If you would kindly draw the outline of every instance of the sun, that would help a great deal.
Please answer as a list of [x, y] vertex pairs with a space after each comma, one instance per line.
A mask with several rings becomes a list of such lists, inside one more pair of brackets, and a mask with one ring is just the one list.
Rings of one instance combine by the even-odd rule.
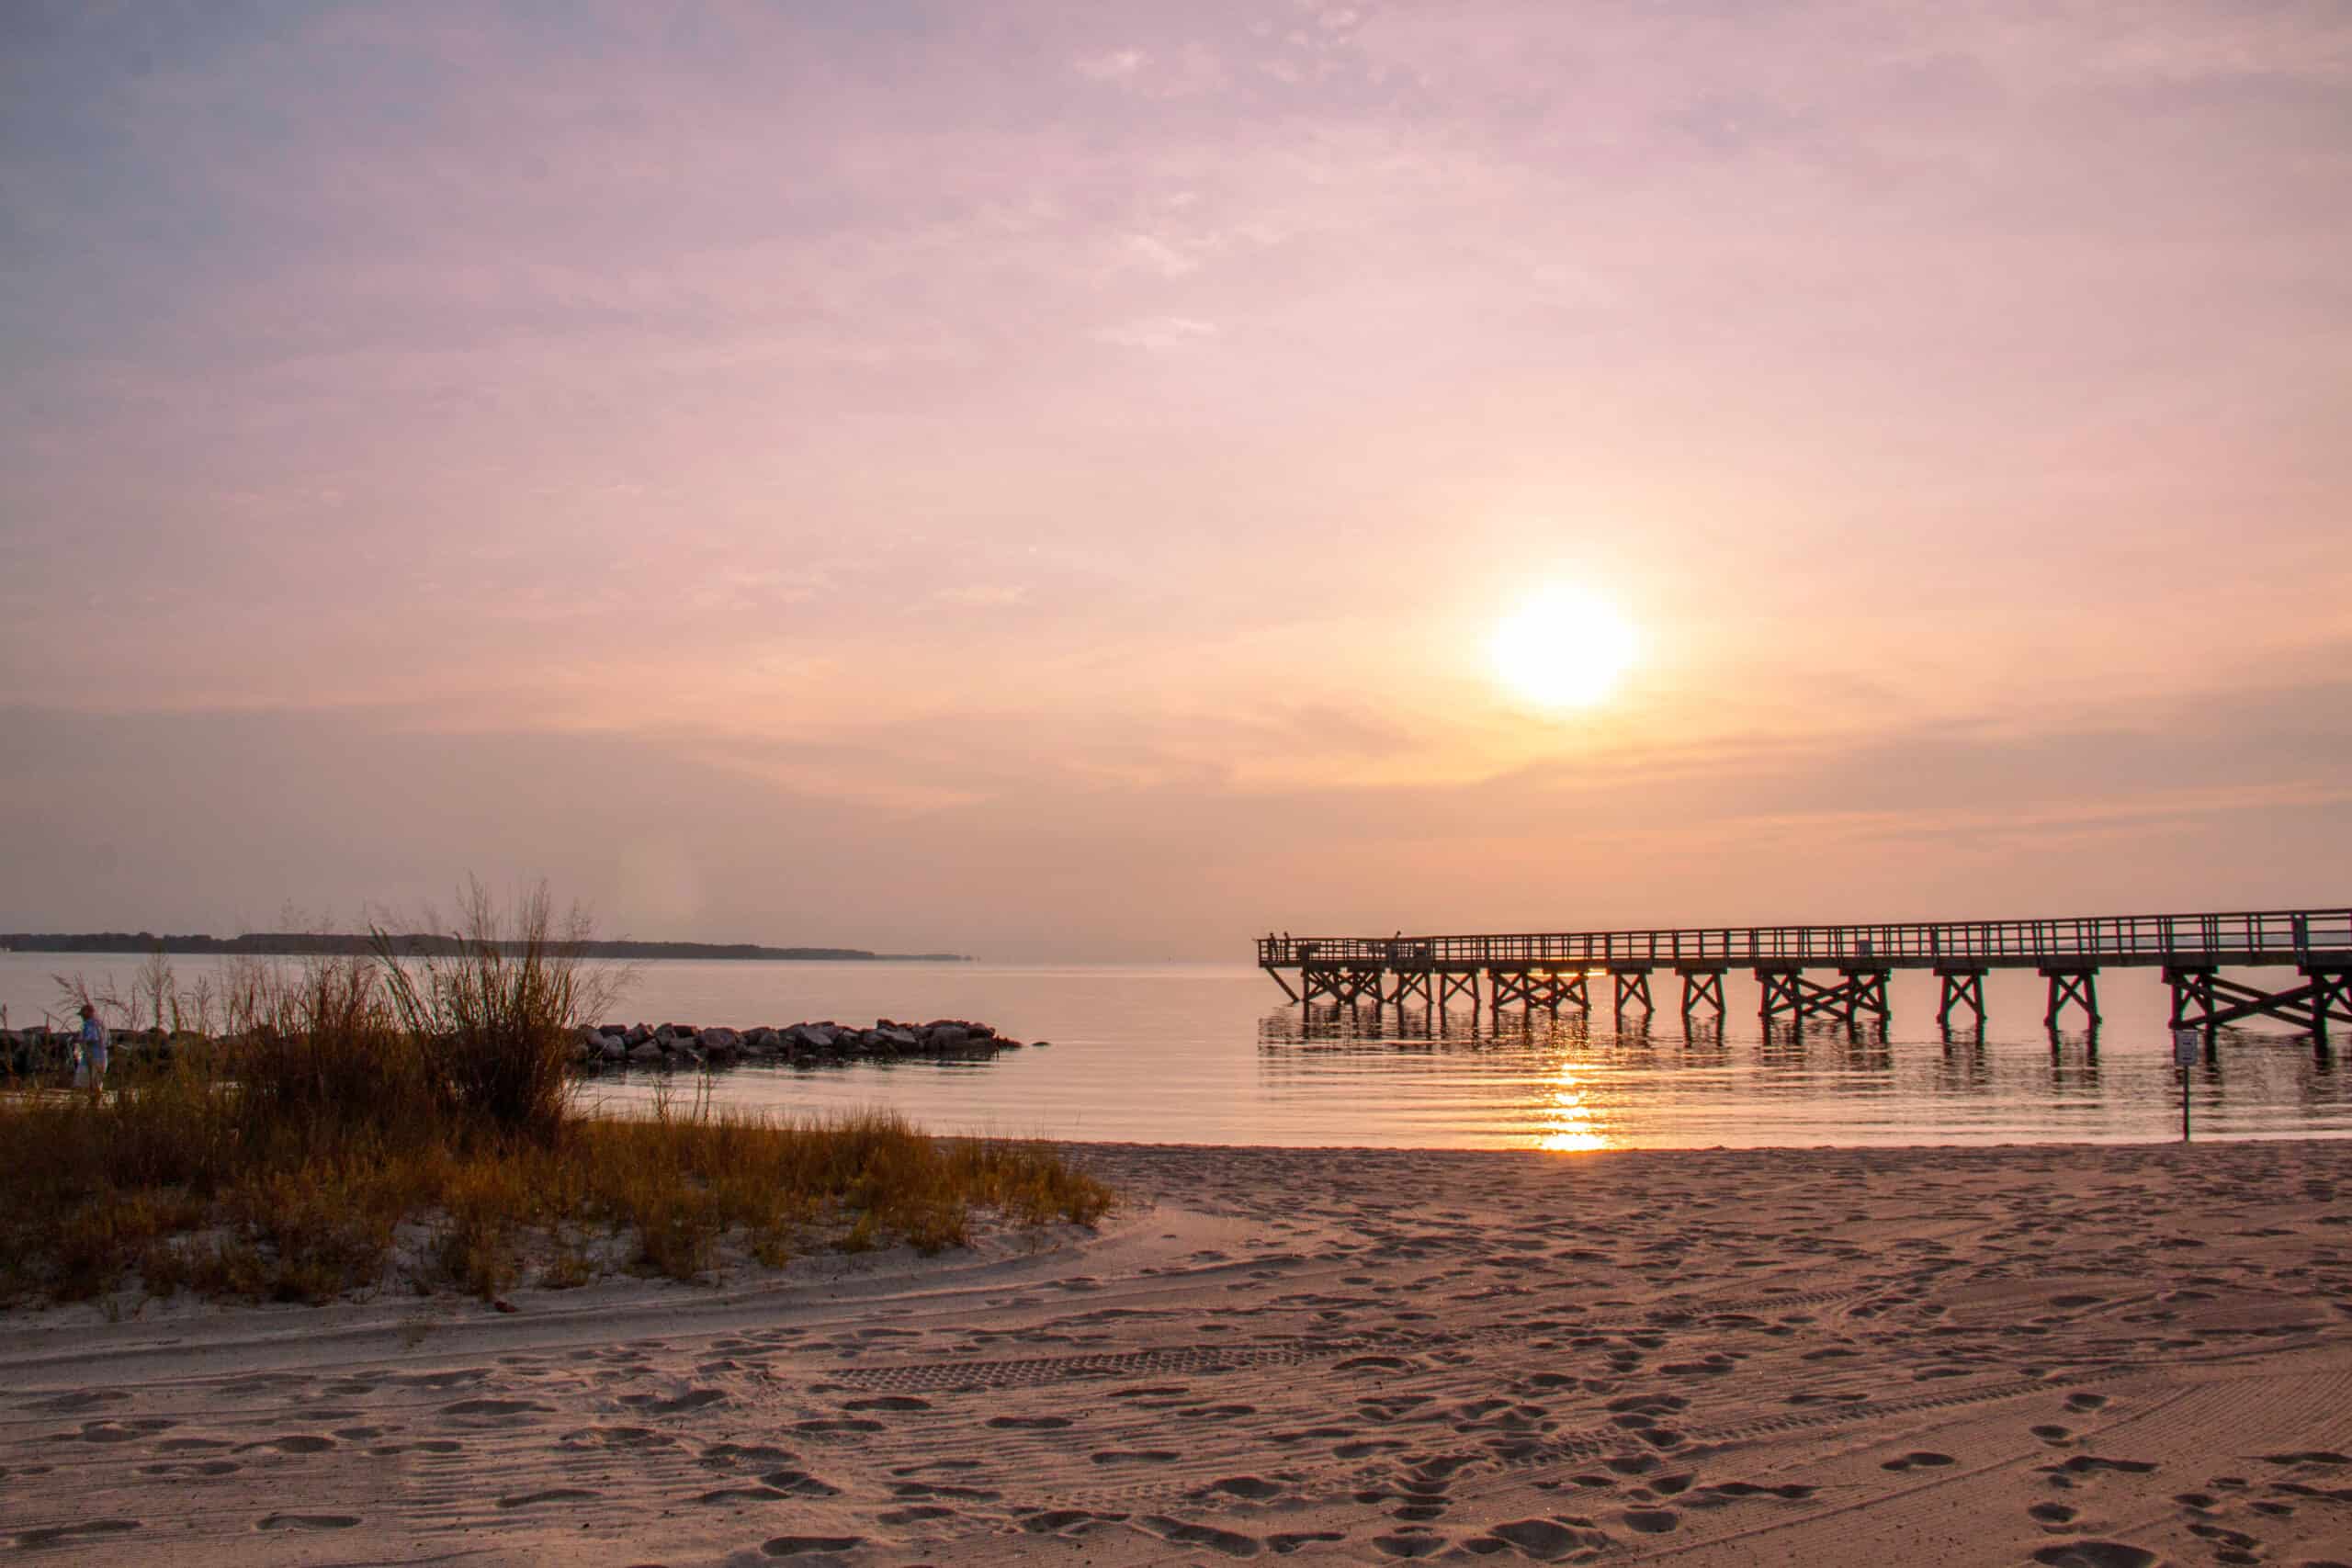
[[1588, 707], [1613, 693], [1639, 653], [1639, 638], [1631, 622], [1603, 597], [1583, 587], [1555, 583], [1538, 590], [1496, 628], [1488, 646], [1494, 667], [1503, 684], [1525, 701], [1548, 709]]

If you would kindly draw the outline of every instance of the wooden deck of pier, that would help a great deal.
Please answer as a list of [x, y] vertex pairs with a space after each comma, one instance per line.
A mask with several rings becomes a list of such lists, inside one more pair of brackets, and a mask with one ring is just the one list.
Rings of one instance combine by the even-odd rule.
[[[1984, 1022], [1984, 979], [1992, 970], [2032, 967], [2049, 983], [2045, 1024], [2053, 1030], [2071, 1009], [2098, 1027], [2097, 976], [2117, 966], [2156, 970], [2172, 991], [2172, 1024], [2211, 1031], [2261, 1015], [2309, 1030], [2324, 1048], [2331, 1027], [2352, 1026], [2352, 907], [2286, 910], [1837, 925], [1709, 927], [1600, 931], [1319, 938], [1271, 934], [1258, 942], [1259, 963], [1295, 1002], [1444, 1007], [1460, 997], [1499, 1012], [1505, 1007], [1589, 1010], [1593, 982], [1606, 980], [1617, 1012], [1652, 1010], [1651, 976], [1663, 970], [1679, 977], [1682, 1012], [1725, 1012], [1724, 976], [1746, 969], [1759, 983], [1763, 1021], [1826, 1016], [1849, 1022], [1888, 1018], [1887, 984], [1894, 970], [1929, 970], [1940, 978], [1938, 1021], [1948, 1029], [1956, 1011]], [[2222, 971], [2292, 969], [2297, 983], [2272, 988], [2223, 976]]]

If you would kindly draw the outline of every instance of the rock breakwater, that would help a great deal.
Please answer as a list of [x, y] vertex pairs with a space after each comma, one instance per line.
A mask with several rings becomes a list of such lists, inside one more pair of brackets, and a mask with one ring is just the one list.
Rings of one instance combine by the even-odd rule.
[[[828, 1021], [743, 1029], [670, 1023], [582, 1025], [571, 1046], [572, 1064], [583, 1072], [717, 1068], [749, 1062], [804, 1067], [902, 1059], [981, 1061], [1025, 1045], [983, 1022], [941, 1019], [920, 1024], [879, 1019], [870, 1028]], [[0, 1032], [0, 1070], [21, 1076], [62, 1069], [73, 1063], [75, 1032], [38, 1026]], [[109, 1030], [112, 1052], [119, 1065], [130, 1061], [166, 1062], [178, 1053], [219, 1041], [188, 1032]]]
[[1024, 1048], [1022, 1041], [1003, 1035], [989, 1024], [963, 1020], [937, 1020], [925, 1023], [903, 1023], [883, 1018], [868, 1028], [829, 1021], [741, 1029], [675, 1024], [623, 1026], [612, 1024], [582, 1026], [574, 1051], [574, 1061], [585, 1070], [659, 1070], [726, 1066], [747, 1061], [810, 1067], [878, 1059], [986, 1060], [1003, 1051]]

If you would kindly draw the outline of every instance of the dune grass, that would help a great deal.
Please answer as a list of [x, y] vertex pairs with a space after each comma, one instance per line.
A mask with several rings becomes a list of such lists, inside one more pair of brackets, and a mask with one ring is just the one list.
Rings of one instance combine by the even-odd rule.
[[599, 1119], [582, 1112], [564, 1060], [572, 1028], [608, 999], [603, 978], [576, 961], [577, 931], [558, 931], [542, 893], [503, 916], [477, 888], [468, 905], [462, 953], [429, 963], [382, 956], [235, 967], [222, 993], [198, 999], [219, 1015], [164, 1064], [135, 1066], [121, 1054], [101, 1100], [27, 1084], [0, 1089], [0, 1139], [9, 1170], [9, 1201], [0, 1205], [0, 1302], [117, 1299], [119, 1292], [320, 1303], [353, 1292], [460, 1291], [490, 1298], [522, 1284], [572, 1287], [615, 1272], [704, 1280], [729, 1264], [776, 1267], [803, 1253], [907, 1244], [929, 1252], [967, 1242], [980, 1223], [1092, 1224], [1114, 1195], [1046, 1145], [1014, 1141], [933, 1139], [888, 1111], [830, 1119], [775, 1119], [663, 1101], [641, 1120]]

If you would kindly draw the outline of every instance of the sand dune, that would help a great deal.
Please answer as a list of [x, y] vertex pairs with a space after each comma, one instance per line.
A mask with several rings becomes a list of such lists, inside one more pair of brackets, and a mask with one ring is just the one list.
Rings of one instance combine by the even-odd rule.
[[1690, 1152], [1589, 1156], [1092, 1146], [1082, 1156], [1137, 1200], [1102, 1231], [940, 1257], [829, 1260], [729, 1290], [628, 1285], [518, 1296], [511, 1316], [468, 1304], [381, 1301], [330, 1309], [162, 1309], [109, 1324], [86, 1308], [14, 1315], [0, 1354], [0, 1554], [195, 1563], [938, 1562], [1213, 1562], [1241, 1559], [2075, 1563], [2352, 1562], [2352, 1144], [2260, 1144], [2191, 1148]]

